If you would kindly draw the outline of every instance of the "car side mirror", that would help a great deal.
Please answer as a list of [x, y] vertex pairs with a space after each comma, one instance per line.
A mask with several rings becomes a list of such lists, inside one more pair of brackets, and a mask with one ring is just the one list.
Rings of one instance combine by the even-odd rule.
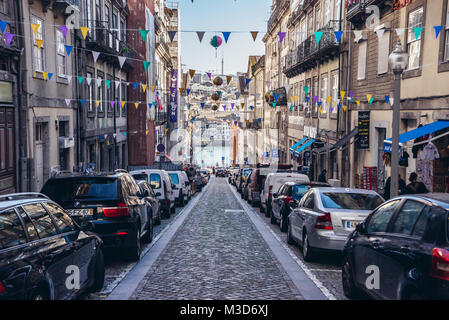
[[158, 192], [154, 195], [157, 197], [161, 196], [162, 194], [159, 192]]
[[356, 227], [356, 231], [360, 233], [361, 234], [365, 234], [366, 232], [366, 226], [365, 222], [363, 222], [359, 224]]
[[278, 194], [276, 193], [274, 193], [273, 196], [273, 198], [278, 198]]

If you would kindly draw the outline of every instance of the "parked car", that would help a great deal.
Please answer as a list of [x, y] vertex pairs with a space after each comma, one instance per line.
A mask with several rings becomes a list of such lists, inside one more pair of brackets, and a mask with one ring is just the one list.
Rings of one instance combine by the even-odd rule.
[[[373, 211], [349, 236], [344, 249], [344, 263], [342, 269], [342, 281], [345, 295], [350, 298], [359, 298], [364, 293], [375, 299], [449, 299], [449, 194], [429, 194], [413, 196], [404, 195], [391, 200], [383, 204]], [[378, 288], [367, 288], [366, 281], [368, 276], [367, 271], [370, 266], [378, 267], [379, 279]]]
[[241, 169], [238, 175], [236, 188], [239, 193], [242, 193], [243, 191], [243, 184], [245, 183], [246, 179], [253, 169], [248, 167], [246, 167]]
[[271, 224], [279, 223], [282, 232], [286, 232], [288, 228], [288, 217], [294, 208], [298, 207], [299, 203], [304, 195], [309, 189], [313, 187], [317, 187], [321, 186], [330, 187], [330, 185], [326, 183], [314, 182], [288, 182], [281, 186], [278, 192], [273, 194], [272, 200], [271, 211]]
[[183, 179], [180, 171], [169, 171], [168, 174], [170, 178], [171, 182], [174, 187], [173, 189], [175, 196], [175, 205], [184, 206], [188, 201], [188, 197], [186, 188], [184, 182], [183, 184]]
[[216, 171], [215, 175], [217, 176], [215, 177], [226, 177], [227, 175], [226, 170], [223, 168], [217, 168]]
[[208, 170], [203, 170], [203, 169], [199, 171], [199, 172], [202, 177], [204, 181], [204, 185], [207, 185], [208, 181], [209, 183], [210, 178], [210, 174]]
[[175, 194], [173, 190], [172, 183], [168, 174], [165, 170], [149, 169], [146, 169], [129, 172], [137, 181], [145, 181], [149, 183], [151, 187], [154, 191], [160, 202], [160, 206], [163, 212], [163, 216], [166, 218], [169, 218], [171, 213], [175, 213]]
[[153, 220], [156, 225], [160, 225], [161, 223], [161, 215], [160, 204], [159, 200], [150, 185], [145, 181], [138, 181], [138, 184], [141, 190], [141, 197], [146, 201], [148, 206], [151, 208], [151, 212], [153, 213]]
[[187, 195], [187, 202], [189, 202], [191, 198], [193, 193], [192, 192], [192, 186], [188, 177], [187, 173], [184, 171], [180, 171], [180, 175], [182, 179], [185, 190], [185, 192]]
[[[89, 231], [91, 225], [83, 229], [57, 204], [44, 195], [36, 193], [23, 193], [19, 194], [9, 194], [0, 196], [0, 300], [41, 300], [52, 299], [57, 300], [77, 298], [81, 293], [99, 291], [103, 288], [105, 273], [104, 260], [102, 250], [102, 240], [95, 234]], [[71, 265], [79, 268], [79, 288], [66, 286], [66, 280], [71, 275], [66, 272]]]
[[322, 251], [328, 250], [342, 252], [348, 235], [354, 230], [356, 226], [366, 218], [370, 212], [385, 201], [379, 194], [371, 190], [342, 188], [320, 187], [309, 189], [300, 202], [299, 207], [294, 209], [288, 218], [288, 241], [291, 243], [299, 243], [302, 247], [304, 260], [309, 261], [313, 260], [314, 255]]
[[141, 250], [141, 241], [148, 243], [152, 241], [153, 233], [153, 213], [141, 196], [140, 189], [136, 182], [130, 174], [123, 172], [111, 173], [84, 174], [76, 173], [61, 175], [51, 178], [46, 182], [41, 192], [62, 206], [69, 215], [82, 225], [89, 221], [93, 224], [94, 230], [103, 240], [105, 249], [122, 249], [132, 261], [140, 260]]
[[280, 187], [286, 182], [290, 182], [309, 183], [310, 181], [307, 175], [297, 173], [287, 172], [277, 172], [275, 173], [269, 173], [265, 180], [264, 186], [260, 195], [261, 200], [260, 210], [262, 213], [265, 212], [266, 217], [271, 217], [271, 209], [272, 197], [273, 193], [278, 192]]

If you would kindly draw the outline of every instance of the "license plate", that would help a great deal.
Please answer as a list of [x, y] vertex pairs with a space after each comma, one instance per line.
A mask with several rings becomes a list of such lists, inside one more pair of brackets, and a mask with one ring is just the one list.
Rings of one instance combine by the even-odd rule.
[[358, 224], [360, 224], [361, 221], [355, 220], [356, 221], [352, 220], [354, 221], [345, 221], [345, 227], [348, 229], [355, 229]]
[[86, 216], [93, 215], [93, 209], [67, 209], [66, 211], [69, 215], [74, 216]]

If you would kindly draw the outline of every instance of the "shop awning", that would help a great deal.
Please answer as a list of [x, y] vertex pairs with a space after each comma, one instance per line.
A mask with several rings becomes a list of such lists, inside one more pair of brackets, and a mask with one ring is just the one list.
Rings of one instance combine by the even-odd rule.
[[[407, 142], [438, 131], [442, 130], [449, 127], [449, 121], [437, 121], [426, 125], [404, 133], [399, 135], [399, 143], [402, 144]], [[384, 151], [391, 153], [391, 148], [392, 138], [391, 138], [384, 141]]]
[[308, 138], [304, 138], [295, 144], [289, 149], [291, 154], [293, 154], [294, 150], [297, 148], [306, 141], [308, 140]]
[[355, 137], [358, 133], [358, 127], [356, 127], [348, 134], [338, 141], [333, 145], [327, 145], [314, 151], [314, 152], [319, 153], [328, 152], [326, 151], [331, 150], [333, 151], [338, 149], [349, 143], [350, 140]]
[[308, 147], [312, 145], [315, 141], [315, 139], [310, 139], [295, 151], [295, 156], [299, 157], [300, 152], [301, 152], [307, 148]]

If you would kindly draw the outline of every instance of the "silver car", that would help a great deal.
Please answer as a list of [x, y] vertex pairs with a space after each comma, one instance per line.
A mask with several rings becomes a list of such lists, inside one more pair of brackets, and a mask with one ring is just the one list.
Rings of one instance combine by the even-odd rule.
[[338, 188], [328, 187], [311, 188], [302, 198], [296, 208], [294, 208], [288, 218], [288, 241], [290, 244], [297, 243], [302, 246], [304, 259], [311, 262], [315, 253], [323, 249], [325, 250], [342, 251], [347, 237], [355, 228], [362, 221], [377, 207], [385, 201], [379, 194], [374, 191], [361, 189]]

